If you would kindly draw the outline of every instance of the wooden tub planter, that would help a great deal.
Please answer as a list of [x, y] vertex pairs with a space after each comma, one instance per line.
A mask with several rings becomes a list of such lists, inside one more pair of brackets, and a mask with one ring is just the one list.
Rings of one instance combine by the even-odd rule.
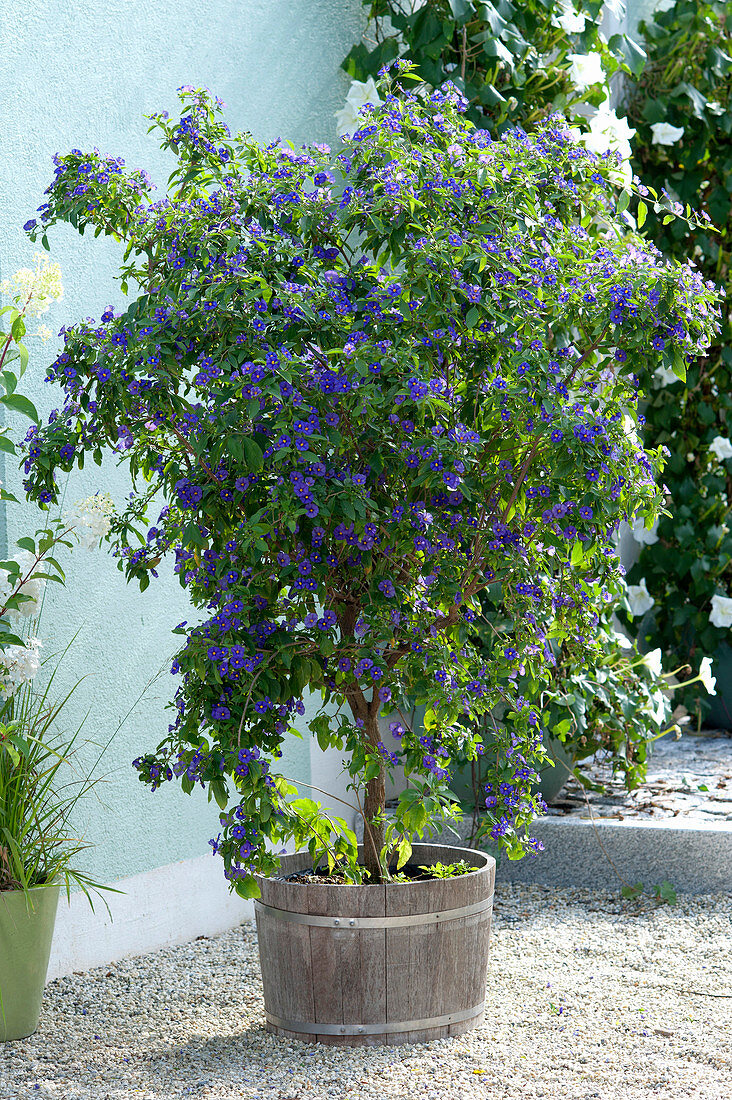
[[286, 876], [313, 867], [308, 852], [282, 857], [281, 879], [258, 879], [262, 898], [255, 902], [267, 1030], [290, 1039], [338, 1045], [391, 1045], [424, 1042], [459, 1034], [477, 1026], [483, 1018], [496, 860], [480, 851], [442, 845], [415, 844], [409, 865], [448, 864], [463, 860], [478, 870], [455, 878], [360, 886], [308, 884], [283, 881]]

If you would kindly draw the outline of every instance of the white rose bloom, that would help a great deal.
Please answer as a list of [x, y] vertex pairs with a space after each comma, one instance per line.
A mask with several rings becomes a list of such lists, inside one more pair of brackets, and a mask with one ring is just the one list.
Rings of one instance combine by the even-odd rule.
[[709, 450], [715, 454], [717, 458], [721, 461], [732, 457], [732, 442], [728, 439], [717, 435], [709, 446]]
[[643, 662], [649, 669], [656, 678], [662, 674], [662, 655], [659, 647], [643, 655]]
[[655, 602], [652, 596], [648, 593], [645, 579], [642, 579], [639, 585], [627, 585], [627, 598], [632, 616], [642, 615], [653, 607]]
[[596, 53], [589, 54], [569, 54], [567, 58], [570, 62], [569, 77], [578, 90], [582, 91], [598, 83], [604, 83], [605, 77], [600, 55]]
[[729, 628], [732, 624], [732, 598], [716, 595], [712, 597], [712, 610], [709, 618], [712, 625], [719, 628]]
[[645, 521], [641, 516], [633, 520], [632, 529], [632, 537], [639, 545], [653, 545], [659, 541], [657, 532], [659, 520], [658, 517], [651, 528], [647, 529], [645, 525]]
[[699, 678], [710, 695], [716, 695], [716, 678], [712, 676], [712, 660], [708, 657], [704, 657], [701, 662], [699, 672]]
[[652, 132], [652, 144], [666, 146], [670, 146], [676, 143], [684, 134], [684, 127], [675, 127], [668, 123], [663, 122], [661, 123], [652, 124], [651, 128]]
[[335, 113], [337, 124], [337, 132], [339, 137], [351, 136], [359, 127], [363, 120], [359, 118], [359, 110], [367, 103], [377, 106], [382, 103], [372, 76], [366, 82], [352, 81], [344, 107], [339, 111]]

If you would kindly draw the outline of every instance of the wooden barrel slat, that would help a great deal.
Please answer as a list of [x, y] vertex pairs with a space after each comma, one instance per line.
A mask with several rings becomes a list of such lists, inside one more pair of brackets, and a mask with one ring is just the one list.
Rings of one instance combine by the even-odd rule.
[[[309, 974], [312, 969], [312, 956], [310, 936], [310, 929], [306, 926], [263, 920], [258, 920], [258, 935], [262, 974]], [[280, 1018], [304, 1021], [315, 1020], [312, 982], [285, 981], [277, 980], [268, 984], [265, 1000], [270, 1011]]]
[[[458, 878], [382, 886], [346, 886], [298, 884], [260, 878], [263, 905], [308, 917], [343, 919], [344, 924], [318, 925], [281, 920], [273, 913], [257, 910], [266, 1011], [282, 1022], [267, 1021], [268, 1030], [287, 1037], [336, 1045], [398, 1045], [407, 1042], [422, 1042], [464, 1032], [481, 1020], [480, 1006], [484, 999], [491, 910], [488, 904], [485, 910], [435, 922], [434, 913], [448, 918], [451, 911], [486, 901], [492, 896], [496, 863], [486, 854], [456, 847], [416, 844], [411, 862], [418, 865], [436, 862], [448, 863], [463, 859], [478, 869], [475, 873]], [[383, 927], [348, 927], [348, 918], [408, 917], [425, 914], [425, 923]], [[308, 852], [282, 857], [283, 876], [310, 866]], [[406, 1030], [407, 1023], [466, 1013], [475, 1006], [478, 1010], [466, 1019]], [[337, 1034], [338, 1025], [350, 1028], [362, 1025], [376, 1028], [381, 1024], [405, 1028], [365, 1034]], [[308, 1024], [330, 1027], [334, 1035], [308, 1030]]]

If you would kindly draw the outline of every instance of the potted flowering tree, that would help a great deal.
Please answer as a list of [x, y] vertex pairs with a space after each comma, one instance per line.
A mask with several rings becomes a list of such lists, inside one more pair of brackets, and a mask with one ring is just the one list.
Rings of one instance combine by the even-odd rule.
[[[487, 791], [494, 837], [513, 859], [540, 846], [526, 832], [538, 804], [531, 785], [543, 760], [541, 711], [515, 689], [524, 670], [539, 674], [556, 638], [580, 654], [592, 649], [597, 603], [616, 562], [612, 536], [622, 516], [655, 515], [660, 454], [644, 452], [635, 433], [637, 369], [649, 360], [679, 369], [707, 342], [715, 320], [715, 293], [687, 266], [667, 265], [636, 235], [627, 235], [607, 173], [615, 162], [575, 146], [563, 120], [552, 117], [531, 137], [517, 130], [498, 142], [465, 122], [457, 89], [405, 94], [383, 73], [379, 109], [368, 108], [346, 151], [258, 144], [247, 135], [232, 137], [208, 93], [184, 87], [182, 118], [154, 115], [151, 122], [178, 160], [167, 197], [153, 202], [148, 178], [96, 153], [61, 156], [34, 237], [60, 219], [125, 241], [123, 284], [140, 288], [126, 310], [72, 327], [50, 375], [66, 392], [62, 410], [28, 438], [25, 488], [41, 504], [57, 499], [56, 472], [112, 446], [128, 464], [139, 490], [112, 526], [121, 569], [145, 586], [168, 551], [200, 619], [177, 627], [183, 641], [172, 670], [180, 676], [169, 736], [134, 763], [152, 789], [177, 778], [188, 793], [200, 782], [221, 807], [221, 833], [212, 843], [234, 888], [257, 902], [268, 1027], [301, 1038], [352, 1043], [435, 1037], [476, 1025], [482, 1014], [493, 861], [482, 853], [462, 853], [471, 871], [446, 880], [418, 869], [439, 862], [442, 876], [459, 855], [410, 842], [414, 834], [454, 813], [448, 786], [451, 757], [479, 751], [478, 718], [502, 704], [512, 724], [495, 730]], [[277, 758], [308, 691], [321, 694], [324, 709], [308, 723], [320, 745], [343, 748], [365, 826], [362, 848], [349, 828], [277, 772]], [[501, 585], [511, 625], [478, 654], [468, 641], [479, 594], [488, 585]], [[409, 780], [390, 822], [385, 817], [385, 776], [398, 760]], [[403, 718], [405, 698], [426, 706], [424, 729], [412, 730]], [[145, 531], [147, 503], [162, 492], [166, 505]], [[608, 226], [602, 248], [585, 231], [592, 218]], [[293, 857], [276, 854], [285, 842], [308, 850]], [[389, 717], [389, 744], [379, 734], [379, 715]]]

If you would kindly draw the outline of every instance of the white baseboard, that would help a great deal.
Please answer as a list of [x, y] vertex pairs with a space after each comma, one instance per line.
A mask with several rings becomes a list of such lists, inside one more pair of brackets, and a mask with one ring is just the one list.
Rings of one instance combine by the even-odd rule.
[[223, 872], [222, 859], [204, 855], [122, 879], [112, 884], [124, 894], [105, 894], [112, 916], [111, 920], [103, 901], [95, 896], [93, 913], [83, 892], [71, 894], [70, 904], [63, 892], [60, 897], [47, 980], [111, 963], [124, 957], [142, 954], [167, 945], [187, 942], [201, 935], [214, 935], [232, 928], [253, 917], [252, 902], [230, 893]]

